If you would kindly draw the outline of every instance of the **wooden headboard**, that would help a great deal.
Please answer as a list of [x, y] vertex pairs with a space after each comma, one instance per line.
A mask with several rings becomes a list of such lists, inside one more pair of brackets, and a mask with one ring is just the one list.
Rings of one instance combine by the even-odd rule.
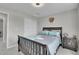
[[62, 41], [62, 27], [43, 27], [43, 32], [45, 30], [49, 31], [56, 30], [60, 30], [61, 34], [60, 32], [61, 39]]

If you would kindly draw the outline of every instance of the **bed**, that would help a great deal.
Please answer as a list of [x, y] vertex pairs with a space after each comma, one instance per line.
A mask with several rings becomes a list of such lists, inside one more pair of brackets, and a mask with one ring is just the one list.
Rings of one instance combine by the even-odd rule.
[[47, 35], [38, 35], [34, 37], [34, 36], [29, 37], [25, 37], [18, 35], [18, 51], [21, 51], [23, 54], [28, 55], [55, 55], [57, 51], [59, 46], [61, 45], [62, 41], [62, 27], [43, 27], [43, 31], [47, 30], [45, 31], [59, 30], [60, 32], [60, 37], [54, 37]]

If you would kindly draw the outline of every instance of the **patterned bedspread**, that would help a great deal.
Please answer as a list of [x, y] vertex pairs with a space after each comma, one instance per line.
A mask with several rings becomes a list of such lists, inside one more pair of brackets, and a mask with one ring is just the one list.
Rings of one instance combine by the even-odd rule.
[[43, 35], [38, 35], [36, 36], [32, 36], [28, 37], [29, 39], [42, 43], [42, 44], [46, 44], [48, 48], [48, 52], [50, 55], [54, 55], [56, 53], [56, 49], [57, 49], [61, 42], [61, 41], [60, 37], [53, 36]]

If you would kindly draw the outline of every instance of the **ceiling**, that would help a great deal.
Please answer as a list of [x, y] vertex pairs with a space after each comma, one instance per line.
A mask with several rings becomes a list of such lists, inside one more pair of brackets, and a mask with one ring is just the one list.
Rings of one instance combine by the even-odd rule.
[[70, 10], [77, 8], [77, 5], [79, 4], [75, 3], [43, 3], [45, 4], [41, 7], [35, 7], [31, 4], [33, 3], [0, 3], [0, 8], [1, 8], [5, 9], [19, 12], [27, 14], [31, 16], [40, 17], [48, 16], [51, 15], [59, 13]]

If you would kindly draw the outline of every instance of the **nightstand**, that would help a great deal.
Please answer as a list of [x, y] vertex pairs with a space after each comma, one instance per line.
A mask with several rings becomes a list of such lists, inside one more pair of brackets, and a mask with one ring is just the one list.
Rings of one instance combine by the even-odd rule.
[[78, 47], [77, 40], [76, 36], [72, 37], [70, 37], [64, 36], [62, 42], [62, 44], [63, 48], [72, 49], [70, 50], [77, 51]]

